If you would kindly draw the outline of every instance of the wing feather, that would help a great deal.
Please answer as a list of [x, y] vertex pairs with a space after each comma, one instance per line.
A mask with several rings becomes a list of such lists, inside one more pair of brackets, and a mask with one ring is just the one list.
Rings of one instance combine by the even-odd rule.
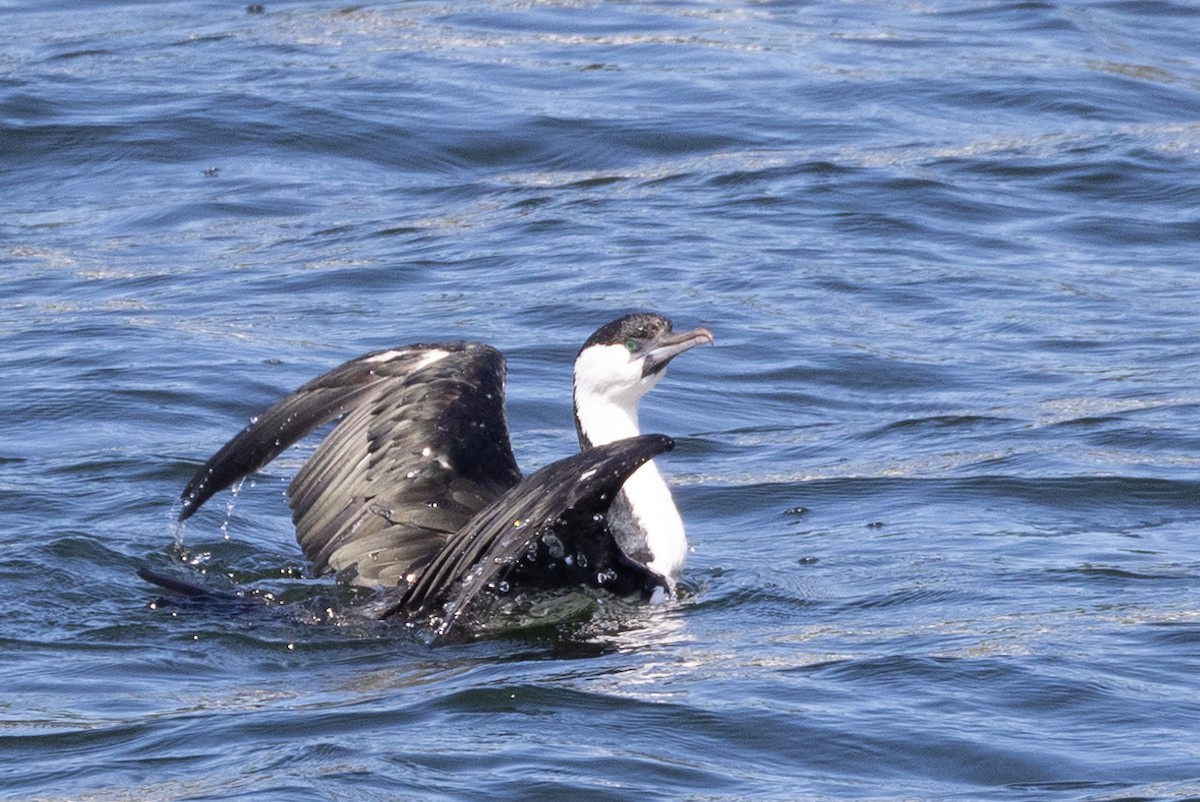
[[376, 352], [350, 361], [310, 381], [266, 411], [219, 450], [195, 475], [182, 494], [181, 521], [191, 516], [210, 496], [270, 462], [281, 452], [326, 422], [342, 417], [290, 483], [288, 494], [299, 543], [318, 574], [336, 572], [353, 583], [374, 586], [394, 585], [429, 560], [439, 547], [477, 512], [521, 479], [510, 446], [504, 412], [504, 358], [497, 350], [477, 342], [442, 345], [419, 345]]
[[443, 612], [437, 626], [438, 635], [445, 635], [486, 590], [496, 591], [504, 579], [519, 578], [522, 587], [585, 584], [621, 592], [648, 591], [663, 581], [622, 553], [607, 526], [607, 512], [624, 481], [646, 461], [673, 448], [673, 440], [663, 435], [643, 435], [592, 448], [544, 467], [480, 511], [452, 537], [383, 615], [425, 615], [441, 606]]

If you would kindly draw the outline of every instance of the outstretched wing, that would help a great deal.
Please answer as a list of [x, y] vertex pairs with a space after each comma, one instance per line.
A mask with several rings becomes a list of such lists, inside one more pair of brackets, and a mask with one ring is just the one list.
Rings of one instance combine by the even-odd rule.
[[540, 469], [484, 509], [452, 537], [384, 616], [424, 614], [442, 606], [438, 635], [445, 635], [485, 589], [502, 596], [506, 584], [526, 588], [588, 585], [626, 594], [637, 591], [648, 592], [663, 581], [622, 553], [608, 528], [607, 513], [624, 481], [646, 461], [673, 448], [673, 441], [664, 435], [642, 435], [589, 449]]
[[521, 479], [511, 450], [504, 413], [504, 357], [484, 344], [462, 343], [449, 345], [418, 345], [376, 352], [350, 361], [309, 382], [267, 410], [217, 452], [196, 474], [182, 494], [181, 521], [188, 517], [215, 493], [263, 466], [308, 433], [339, 416], [343, 416], [292, 481], [288, 492], [299, 543], [317, 573], [339, 572], [345, 580], [368, 586], [396, 586], [420, 567], [477, 512]]

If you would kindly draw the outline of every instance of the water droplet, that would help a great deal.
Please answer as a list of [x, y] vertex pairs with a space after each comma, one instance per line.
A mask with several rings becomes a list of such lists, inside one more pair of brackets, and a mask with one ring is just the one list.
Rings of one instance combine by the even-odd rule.
[[553, 559], [558, 560], [563, 558], [565, 553], [565, 549], [560, 539], [554, 533], [546, 533], [540, 538], [547, 548], [549, 556]]

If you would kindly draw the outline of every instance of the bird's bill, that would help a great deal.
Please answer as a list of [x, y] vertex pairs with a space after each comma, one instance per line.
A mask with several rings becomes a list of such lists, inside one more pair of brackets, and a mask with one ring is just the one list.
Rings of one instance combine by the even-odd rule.
[[713, 336], [707, 328], [700, 327], [688, 331], [677, 333], [669, 333], [658, 339], [646, 354], [643, 366], [643, 376], [661, 371], [671, 359], [698, 345], [707, 344], [712, 344], [714, 340]]

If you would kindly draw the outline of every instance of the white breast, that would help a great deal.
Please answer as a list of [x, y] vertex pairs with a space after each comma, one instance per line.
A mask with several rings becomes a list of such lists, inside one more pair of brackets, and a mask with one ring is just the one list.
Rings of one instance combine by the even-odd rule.
[[687, 544], [683, 523], [668, 486], [652, 460], [643, 466], [628, 479], [622, 489], [628, 500], [632, 514], [652, 557], [647, 564], [648, 568], [668, 579], [673, 588], [681, 573], [686, 558]]

